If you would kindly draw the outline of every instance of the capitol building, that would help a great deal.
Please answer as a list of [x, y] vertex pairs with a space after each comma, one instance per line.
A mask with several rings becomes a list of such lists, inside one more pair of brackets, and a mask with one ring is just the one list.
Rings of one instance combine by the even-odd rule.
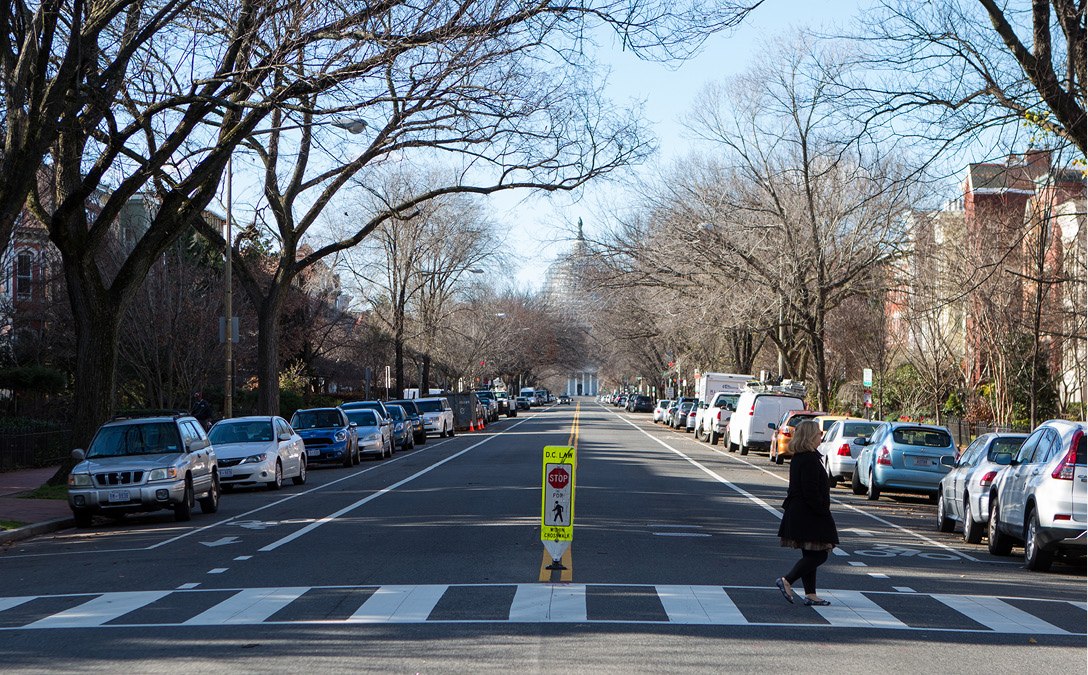
[[[597, 297], [595, 293], [587, 289], [585, 282], [589, 265], [589, 250], [583, 236], [581, 219], [579, 219], [577, 237], [570, 251], [560, 256], [549, 266], [544, 294], [549, 306], [573, 324], [588, 333], [593, 329], [584, 318], [590, 313]], [[586, 355], [586, 361], [579, 368], [567, 373], [566, 394], [574, 396], [597, 396], [599, 392], [598, 367]]]

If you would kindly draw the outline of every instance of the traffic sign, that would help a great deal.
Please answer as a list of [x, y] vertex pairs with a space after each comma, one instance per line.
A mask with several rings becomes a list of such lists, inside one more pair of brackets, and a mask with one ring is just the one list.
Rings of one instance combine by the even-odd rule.
[[545, 446], [543, 453], [541, 526], [541, 539], [553, 560], [559, 560], [570, 544], [573, 538], [574, 499], [576, 456], [575, 448], [567, 446]]
[[863, 386], [867, 388], [872, 386], [873, 377], [873, 373], [872, 369], [867, 368], [863, 370]]

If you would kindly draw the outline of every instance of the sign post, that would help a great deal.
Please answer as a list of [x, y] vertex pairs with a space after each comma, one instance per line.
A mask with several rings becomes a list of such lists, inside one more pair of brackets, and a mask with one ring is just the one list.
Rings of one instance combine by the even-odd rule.
[[576, 453], [575, 447], [561, 446], [545, 446], [543, 452], [541, 530], [541, 540], [554, 562], [546, 569], [557, 570], [566, 569], [559, 560], [571, 544], [573, 536], [574, 498], [575, 481]]

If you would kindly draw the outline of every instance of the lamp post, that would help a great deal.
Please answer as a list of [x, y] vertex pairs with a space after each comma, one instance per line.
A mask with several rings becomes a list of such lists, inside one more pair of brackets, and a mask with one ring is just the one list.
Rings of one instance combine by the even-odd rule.
[[[226, 212], [226, 221], [224, 227], [224, 275], [224, 308], [225, 312], [224, 327], [225, 359], [225, 386], [223, 412], [223, 419], [230, 419], [233, 414], [233, 360], [234, 322], [232, 302], [232, 211], [233, 151], [228, 157], [226, 172], [227, 176], [225, 190]], [[351, 118], [338, 118], [325, 123], [346, 130], [352, 134], [359, 134], [368, 127], [366, 120]], [[291, 125], [255, 131], [255, 135], [300, 128], [313, 125]]]

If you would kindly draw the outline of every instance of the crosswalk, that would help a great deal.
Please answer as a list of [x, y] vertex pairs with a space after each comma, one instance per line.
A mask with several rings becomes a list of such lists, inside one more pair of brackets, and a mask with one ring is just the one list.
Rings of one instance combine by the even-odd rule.
[[161, 626], [228, 626], [292, 624], [499, 623], [626, 623], [690, 625], [808, 627], [1007, 633], [1041, 635], [1085, 635], [1088, 607], [1082, 602], [1007, 597], [844, 590], [820, 591], [832, 603], [824, 608], [785, 604], [776, 589], [731, 586], [558, 584], [476, 585], [403, 585], [159, 590], [0, 598], [0, 630]]

